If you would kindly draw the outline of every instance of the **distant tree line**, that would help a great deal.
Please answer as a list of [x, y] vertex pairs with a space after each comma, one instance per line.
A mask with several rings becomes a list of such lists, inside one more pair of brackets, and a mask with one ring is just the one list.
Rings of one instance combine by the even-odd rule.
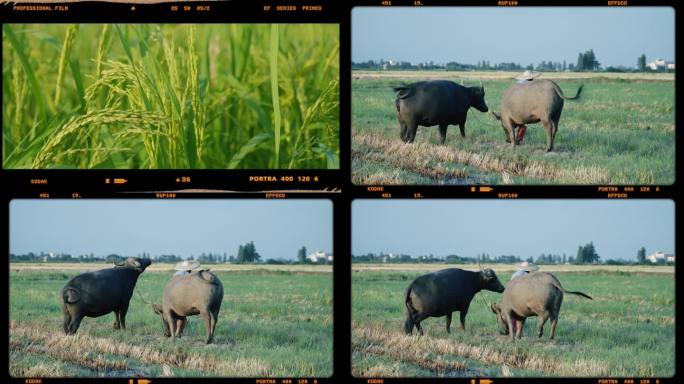
[[[487, 253], [478, 254], [473, 257], [461, 256], [453, 254], [442, 257], [432, 255], [434, 254], [415, 256], [407, 254], [396, 254], [380, 252], [379, 254], [370, 253], [359, 255], [352, 255], [352, 262], [377, 263], [427, 263], [450, 264], [470, 264], [485, 263], [490, 264], [494, 263], [509, 264], [519, 263], [524, 260], [541, 265], [560, 264], [595, 264], [600, 263], [600, 258], [592, 241], [584, 245], [580, 245], [576, 256], [570, 256], [563, 254], [544, 253], [536, 257], [531, 256], [524, 258], [518, 255], [501, 255], [493, 256]], [[632, 264], [635, 262], [628, 260], [611, 260], [605, 261], [605, 264]]]
[[[198, 256], [192, 255], [188, 256], [187, 260], [196, 260], [203, 264], [210, 264], [233, 263], [238, 264], [253, 263], [276, 264], [287, 264], [310, 263], [306, 258], [306, 247], [300, 248], [296, 259], [278, 259], [270, 258], [263, 261], [261, 255], [259, 254], [253, 241], [251, 241], [245, 244], [240, 245], [237, 251], [237, 256], [225, 253], [202, 253]], [[124, 260], [129, 256], [125, 255], [113, 254], [104, 255], [84, 254], [76, 256], [66, 253], [49, 253], [41, 251], [42, 252], [29, 252], [25, 254], [18, 254], [10, 253], [10, 262], [38, 262], [61, 263], [115, 263]], [[172, 254], [166, 254], [152, 255], [146, 252], [135, 254], [136, 257], [152, 259], [154, 263], [176, 263], [186, 259], [178, 255]]]
[[432, 254], [415, 256], [407, 254], [393, 254], [381, 252], [378, 254], [371, 253], [360, 255], [352, 255], [352, 262], [381, 263], [435, 263], [458, 264], [493, 263], [515, 263], [523, 261], [519, 256], [511, 255], [499, 255], [493, 257], [486, 253], [479, 254], [474, 257], [461, 256], [453, 254], [442, 257], [436, 256]]
[[[532, 63], [525, 65], [513, 62], [492, 63], [487, 60], [480, 60], [474, 64], [451, 61], [444, 64], [439, 64], [432, 61], [421, 63], [413, 63], [405, 61], [388, 61], [383, 59], [379, 61], [369, 60], [365, 62], [352, 62], [352, 69], [359, 70], [432, 70], [455, 71], [480, 71], [484, 70], [507, 71], [514, 71], [533, 70], [547, 72], [647, 72], [654, 71], [648, 66], [645, 54], [638, 57], [636, 67], [618, 66], [608, 66], [603, 69], [593, 49], [578, 53], [576, 63], [569, 63], [565, 61], [543, 60], [536, 65]], [[673, 70], [661, 69], [661, 71], [671, 71]]]

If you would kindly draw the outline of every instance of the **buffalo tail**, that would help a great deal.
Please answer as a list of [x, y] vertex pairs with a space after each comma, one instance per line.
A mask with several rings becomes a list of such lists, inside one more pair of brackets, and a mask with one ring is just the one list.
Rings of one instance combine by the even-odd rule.
[[405, 333], [410, 334], [415, 323], [414, 318], [414, 314], [416, 311], [412, 306], [410, 295], [411, 291], [411, 287], [410, 285], [406, 292], [405, 301], [405, 306], [407, 313], [406, 320], [404, 326]]
[[591, 300], [593, 300], [594, 299], [590, 296], [582, 292], [576, 291], [564, 291], [565, 293], [577, 295], [582, 296]]
[[556, 85], [555, 90], [556, 88], [556, 93], [562, 98], [566, 100], [573, 100], [578, 99], [580, 95], [583, 88], [583, 85], [580, 85], [575, 96], [573, 97], [569, 97], [564, 95], [561, 89]]
[[557, 282], [553, 284], [555, 286], [563, 292], [567, 294], [572, 294], [582, 296], [589, 299], [593, 300], [594, 299], [590, 296], [582, 292], [578, 291], [568, 291], [563, 288], [560, 284], [561, 283]]
[[198, 272], [198, 273], [201, 278], [202, 281], [206, 283], [212, 284], [216, 282], [216, 276], [212, 273], [207, 270], [202, 270]]
[[62, 294], [62, 298], [64, 303], [67, 304], [73, 304], [78, 302], [81, 298], [79, 293], [76, 289], [68, 287], [63, 289]]
[[397, 99], [404, 99], [412, 95], [414, 90], [413, 87], [409, 86], [397, 86], [399, 87], [395, 87], [391, 88], [397, 93]]

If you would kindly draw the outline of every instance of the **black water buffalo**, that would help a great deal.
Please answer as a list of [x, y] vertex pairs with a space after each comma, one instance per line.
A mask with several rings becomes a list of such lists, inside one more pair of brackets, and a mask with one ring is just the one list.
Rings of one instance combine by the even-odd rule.
[[152, 262], [148, 259], [130, 257], [124, 261], [117, 263], [115, 267], [92, 272], [83, 273], [69, 280], [60, 295], [64, 318], [63, 329], [66, 334], [75, 334], [83, 317], [98, 317], [114, 311], [115, 315], [114, 329], [125, 328], [125, 318], [134, 289], [139, 276]]
[[395, 103], [400, 129], [400, 137], [405, 142], [413, 142], [419, 125], [427, 127], [438, 125], [440, 133], [440, 142], [444, 144], [448, 125], [459, 125], [461, 136], [465, 137], [465, 125], [468, 109], [472, 107], [482, 112], [487, 112], [488, 108], [484, 100], [485, 93], [483, 87], [465, 87], [450, 81], [440, 80], [419, 82], [392, 88], [397, 92]]
[[500, 113], [492, 112], [495, 117], [500, 120], [508, 142], [514, 147], [522, 138], [523, 134], [516, 137], [515, 130], [518, 126], [524, 130], [524, 125], [541, 122], [546, 130], [547, 138], [547, 151], [552, 151], [559, 121], [565, 100], [573, 100], [579, 97], [583, 87], [581, 84], [574, 97], [566, 97], [560, 88], [555, 82], [545, 79], [536, 79], [522, 83], [514, 83], [506, 90], [502, 98]]
[[460, 311], [461, 328], [465, 331], [465, 319], [471, 301], [475, 294], [484, 289], [496, 292], [503, 292], [504, 288], [493, 270], [487, 269], [475, 272], [454, 268], [450, 268], [423, 275], [415, 279], [408, 287], [405, 297], [405, 318], [404, 331], [411, 335], [414, 325], [422, 336], [423, 332], [419, 322], [428, 317], [437, 317], [446, 316], [446, 329], [449, 334], [453, 311]]
[[160, 315], [162, 320], [164, 333], [167, 337], [180, 337], [187, 322], [186, 316], [199, 315], [204, 319], [207, 336], [206, 343], [211, 343], [214, 333], [223, 297], [223, 285], [216, 275], [207, 270], [201, 270], [185, 275], [175, 276], [166, 284], [163, 295], [162, 305], [154, 304], [153, 308], [154, 312]]
[[500, 333], [504, 335], [510, 334], [512, 341], [516, 336], [520, 339], [525, 321], [527, 317], [539, 316], [537, 327], [537, 336], [541, 337], [543, 333], [543, 327], [547, 320], [551, 320], [551, 332], [550, 339], [554, 339], [560, 309], [564, 293], [578, 295], [592, 300], [589, 295], [578, 291], [568, 291], [563, 288], [557, 278], [550, 273], [537, 271], [517, 277], [510, 281], [505, 290], [500, 304], [493, 303], [490, 310], [497, 315], [497, 320], [500, 326]]

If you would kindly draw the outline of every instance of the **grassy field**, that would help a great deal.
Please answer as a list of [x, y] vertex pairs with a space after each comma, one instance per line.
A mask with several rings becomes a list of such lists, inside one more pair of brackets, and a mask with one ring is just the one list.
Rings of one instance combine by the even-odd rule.
[[[484, 291], [475, 296], [466, 319], [466, 333], [461, 332], [456, 315], [450, 336], [445, 332], [445, 318], [429, 318], [422, 322], [425, 336], [406, 336], [403, 332], [403, 306], [405, 290], [413, 279], [425, 272], [412, 267], [402, 271], [368, 269], [369, 265], [354, 264], [352, 278], [352, 368], [354, 376], [369, 377], [459, 377], [463, 376], [518, 377], [665, 377], [675, 375], [675, 309], [674, 272], [672, 267], [658, 268], [654, 274], [645, 266], [639, 271], [614, 267], [595, 267], [592, 271], [574, 270], [568, 265], [563, 272], [554, 272], [566, 289], [582, 291], [592, 296], [593, 301], [567, 294], [562, 304], [555, 341], [549, 341], [549, 323], [541, 340], [533, 336], [537, 318], [530, 318], [525, 326], [523, 338], [513, 343], [507, 337], [499, 334], [496, 319], [489, 309], [489, 303], [500, 301], [500, 294]], [[502, 282], [509, 280], [512, 271], [494, 266]], [[431, 271], [446, 267], [433, 265]], [[543, 270], [551, 270], [551, 266], [542, 266]]]
[[196, 169], [339, 169], [339, 27], [332, 24], [212, 24], [199, 25], [130, 24], [5, 24], [3, 28], [3, 168]]
[[466, 126], [466, 139], [461, 138], [457, 127], [449, 126], [446, 145], [438, 145], [438, 127], [419, 127], [414, 145], [404, 145], [400, 139], [392, 86], [428, 79], [452, 80], [467, 86], [479, 86], [482, 81], [490, 111], [498, 111], [502, 94], [513, 81], [514, 73], [498, 72], [461, 73], [457, 72], [373, 72], [355, 71], [352, 75], [352, 181], [357, 184], [562, 184], [672, 184], [675, 176], [674, 75], [668, 74], [544, 74], [558, 83], [566, 95], [574, 95], [580, 84], [585, 84], [580, 100], [566, 101], [560, 121], [553, 152], [545, 152], [546, 134], [541, 124], [530, 125], [523, 144], [513, 149], [506, 142], [500, 123], [491, 115], [470, 109]]
[[10, 375], [22, 377], [116, 376], [183, 377], [209, 376], [218, 377], [274, 376], [293, 377], [324, 377], [332, 374], [332, 267], [317, 266], [283, 269], [276, 267], [249, 269], [212, 268], [223, 282], [224, 298], [213, 344], [204, 345], [205, 329], [200, 316], [190, 317], [183, 337], [173, 342], [163, 336], [161, 321], [147, 303], [160, 302], [164, 286], [172, 274], [171, 265], [156, 265], [141, 275], [132, 298], [125, 331], [112, 330], [113, 314], [97, 318], [85, 318], [75, 336], [65, 336], [61, 329], [62, 319], [59, 292], [68, 279], [85, 270], [98, 269], [101, 265], [80, 266], [80, 271], [70, 265], [63, 269], [28, 269], [28, 264], [12, 265], [10, 275]]

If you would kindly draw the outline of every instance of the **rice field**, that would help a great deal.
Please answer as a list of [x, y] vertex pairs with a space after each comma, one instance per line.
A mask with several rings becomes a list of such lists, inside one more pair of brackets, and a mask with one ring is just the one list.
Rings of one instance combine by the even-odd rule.
[[113, 315], [84, 319], [76, 335], [67, 337], [62, 330], [62, 313], [58, 292], [70, 278], [86, 270], [101, 269], [103, 265], [86, 264], [77, 269], [74, 263], [61, 268], [40, 269], [41, 264], [10, 264], [9, 321], [9, 374], [14, 377], [327, 377], [332, 376], [332, 267], [318, 266], [279, 269], [276, 265], [265, 268], [211, 268], [221, 280], [224, 287], [224, 295], [213, 344], [205, 344], [205, 325], [199, 316], [188, 317], [188, 324], [181, 338], [173, 342], [163, 335], [161, 318], [149, 307], [151, 303], [160, 302], [164, 286], [171, 276], [173, 265], [158, 264], [141, 275], [137, 283], [126, 319], [126, 330], [113, 330]]
[[339, 163], [339, 26], [331, 24], [3, 24], [3, 98], [3, 168], [8, 169], [338, 169]]
[[[553, 271], [566, 289], [583, 291], [594, 298], [590, 300], [566, 294], [562, 303], [555, 340], [548, 340], [550, 329], [547, 323], [542, 339], [535, 338], [536, 318], [531, 318], [526, 322], [522, 339], [511, 342], [508, 336], [501, 335], [494, 315], [488, 304], [500, 301], [501, 294], [483, 290], [473, 298], [466, 320], [466, 332], [460, 330], [458, 316], [454, 316], [450, 335], [445, 332], [445, 318], [429, 318], [421, 322], [425, 335], [405, 335], [403, 331], [403, 310], [405, 290], [414, 278], [427, 272], [421, 266], [403, 265], [394, 270], [374, 268], [369, 264], [354, 264], [352, 276], [352, 374], [357, 377], [642, 377], [672, 377], [675, 372], [675, 306], [674, 267], [643, 267], [639, 269], [614, 266], [595, 266], [590, 270], [567, 265], [556, 271], [553, 266], [541, 266], [544, 271]], [[501, 282], [507, 282], [513, 271], [500, 265], [493, 265]], [[452, 266], [430, 265], [431, 271]]]
[[580, 85], [584, 86], [580, 99], [565, 101], [552, 153], [545, 152], [546, 134], [541, 124], [530, 124], [522, 144], [513, 149], [506, 142], [501, 124], [491, 114], [469, 109], [464, 139], [456, 126], [449, 126], [445, 145], [439, 144], [438, 127], [419, 127], [415, 142], [407, 145], [400, 140], [392, 87], [429, 79], [451, 80], [466, 86], [485, 86], [485, 99], [491, 111], [499, 111], [502, 94], [518, 73], [496, 72], [406, 71], [353, 71], [352, 76], [352, 181], [356, 184], [406, 184], [429, 185], [502, 184], [542, 185], [555, 184], [608, 185], [671, 185], [675, 178], [675, 121], [674, 76], [670, 74], [549, 73], [544, 76], [557, 82], [566, 95], [573, 96]]

